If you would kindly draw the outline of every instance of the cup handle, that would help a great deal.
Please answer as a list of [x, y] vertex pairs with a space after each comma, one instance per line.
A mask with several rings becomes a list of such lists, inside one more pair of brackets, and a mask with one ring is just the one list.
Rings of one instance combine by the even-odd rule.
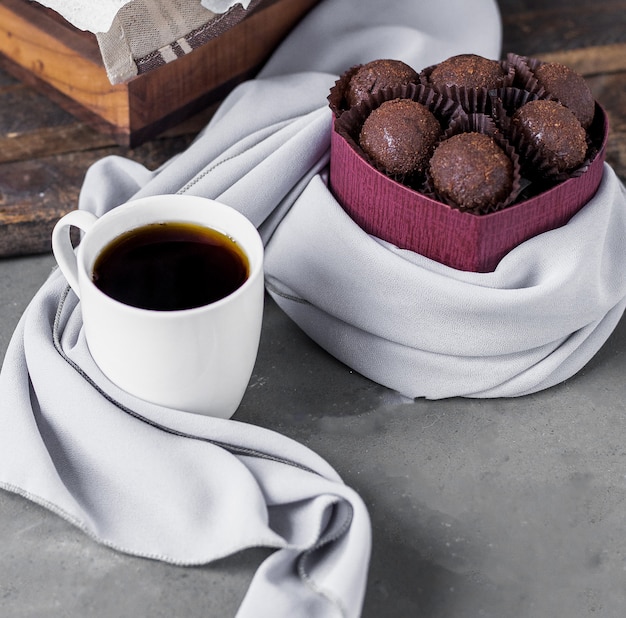
[[63, 216], [55, 225], [52, 232], [52, 250], [58, 266], [76, 295], [80, 297], [78, 279], [78, 270], [76, 254], [72, 245], [69, 231], [71, 226], [76, 227], [86, 233], [93, 225], [97, 221], [97, 217], [88, 211], [74, 210]]

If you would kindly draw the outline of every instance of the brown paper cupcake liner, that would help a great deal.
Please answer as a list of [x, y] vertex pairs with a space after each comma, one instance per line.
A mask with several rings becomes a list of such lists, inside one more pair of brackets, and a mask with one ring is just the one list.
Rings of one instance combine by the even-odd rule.
[[587, 152], [583, 163], [575, 169], [566, 171], [559, 170], [557, 166], [549, 162], [541, 153], [533, 142], [524, 136], [522, 132], [512, 123], [511, 128], [508, 133], [508, 137], [515, 146], [522, 162], [522, 166], [523, 174], [531, 180], [548, 180], [554, 183], [562, 182], [570, 178], [582, 175], [587, 169], [594, 155], [590, 147], [589, 140], [587, 140], [588, 144]]
[[[423, 69], [420, 73], [420, 83], [428, 86], [440, 93], [453, 100], [458, 102], [467, 113], [480, 113], [489, 114], [492, 101], [490, 95], [490, 89], [484, 88], [476, 89], [454, 86], [438, 87], [430, 82], [430, 76], [432, 72], [437, 65], [432, 65]], [[505, 88], [513, 85], [515, 77], [515, 68], [504, 61], [500, 61], [500, 64], [505, 73], [500, 87]]]
[[554, 165], [546, 161], [537, 150], [536, 146], [522, 135], [518, 128], [510, 121], [515, 111], [531, 100], [543, 99], [556, 100], [541, 89], [532, 91], [516, 87], [511, 87], [492, 92], [492, 115], [506, 137], [515, 147], [520, 157], [522, 174], [533, 180], [546, 180], [554, 183], [563, 181], [584, 174], [601, 147], [604, 136], [604, 113], [597, 107], [593, 123], [586, 132], [588, 148], [585, 159], [581, 165], [575, 169], [565, 172], [561, 171]]
[[531, 100], [535, 100], [542, 97], [538, 93], [534, 93], [517, 87], [508, 87], [490, 91], [490, 97], [492, 102], [491, 107], [491, 115], [499, 127], [505, 135], [509, 133], [511, 122], [511, 117], [515, 111]]
[[[327, 98], [329, 106], [335, 117], [339, 116], [353, 106], [349, 100], [349, 93], [350, 83], [353, 77], [364, 64], [358, 64], [352, 66], [339, 77], [331, 89]], [[418, 84], [417, 79], [414, 84]], [[418, 75], [417, 71], [414, 72]]]
[[[507, 59], [515, 67], [516, 75], [516, 86], [537, 94], [542, 98], [559, 101], [567, 107], [570, 107], [581, 123], [587, 131], [593, 119], [592, 114], [592, 110], [587, 107], [589, 99], [593, 96], [587, 85], [587, 94], [581, 95], [582, 99], [578, 102], [579, 96], [573, 97], [571, 93], [565, 96], [566, 100], [561, 101], [558, 92], [554, 92], [548, 87], [542, 86], [537, 77], [537, 73], [540, 67], [549, 63], [534, 58], [512, 54], [508, 54]], [[580, 88], [584, 82], [583, 76], [572, 70], [572, 75], [578, 75], [581, 81]], [[576, 86], [568, 86], [568, 92], [570, 87]]]
[[475, 113], [476, 114], [457, 115], [453, 118], [439, 142], [440, 143], [459, 133], [470, 132], [476, 132], [490, 136], [509, 158], [513, 165], [513, 177], [511, 191], [504, 199], [493, 205], [483, 208], [462, 208], [451, 200], [437, 192], [430, 174], [427, 170], [422, 191], [426, 195], [463, 212], [467, 212], [478, 215], [484, 215], [502, 210], [515, 203], [522, 190], [523, 182], [518, 154], [514, 147], [506, 138], [500, 130], [495, 121], [490, 115]]
[[538, 82], [534, 74], [535, 69], [543, 62], [535, 58], [520, 55], [513, 53], [508, 53], [506, 57], [506, 62], [514, 71], [514, 78], [512, 86], [526, 91], [535, 95], [539, 98], [553, 98]]
[[352, 77], [363, 64], [358, 64], [351, 67], [342, 74], [336, 81], [331, 89], [327, 99], [331, 110], [336, 118], [342, 115], [342, 113], [350, 109], [346, 96], [349, 84]]
[[367, 100], [343, 112], [340, 116], [336, 118], [335, 129], [368, 164], [397, 182], [415, 189], [420, 188], [423, 184], [423, 174], [397, 176], [390, 174], [369, 157], [359, 144], [359, 136], [363, 123], [372, 111], [387, 101], [400, 98], [410, 99], [427, 107], [440, 123], [442, 131], [446, 130], [453, 118], [464, 113], [459, 104], [429, 87], [422, 84], [408, 84], [410, 85], [380, 90]]

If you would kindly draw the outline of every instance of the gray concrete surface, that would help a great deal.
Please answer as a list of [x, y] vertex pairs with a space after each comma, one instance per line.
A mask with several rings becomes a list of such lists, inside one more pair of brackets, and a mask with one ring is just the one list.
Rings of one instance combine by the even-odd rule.
[[[620, 617], [626, 615], [626, 416], [624, 412], [626, 361], [626, 320], [622, 321], [605, 346], [579, 375], [552, 389], [520, 399], [481, 400], [409, 401], [349, 370], [314, 344], [268, 299], [259, 358], [248, 392], [235, 418], [274, 429], [304, 443], [328, 460], [365, 500], [373, 521], [373, 550], [364, 618], [545, 618]], [[225, 617], [234, 615], [254, 570], [266, 553], [262, 550], [249, 551], [201, 568], [181, 568], [123, 555], [97, 545], [62, 519], [20, 497], [0, 491], [0, 618], [68, 617]], [[0, 261], [0, 352], [2, 356], [21, 313], [52, 267], [50, 255]]]

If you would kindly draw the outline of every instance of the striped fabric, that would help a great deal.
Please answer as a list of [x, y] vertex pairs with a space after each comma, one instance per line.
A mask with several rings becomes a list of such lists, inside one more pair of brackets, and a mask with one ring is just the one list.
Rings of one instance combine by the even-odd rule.
[[265, 6], [271, 3], [266, 0], [251, 0], [248, 9], [243, 9], [242, 4], [237, 4], [225, 13], [215, 16], [205, 23], [189, 32], [185, 35], [135, 60], [138, 75], [147, 72], [187, 54], [233, 27], [261, 5]]
[[109, 80], [112, 84], [123, 83], [139, 75], [146, 73], [187, 54], [217, 37], [236, 25], [256, 10], [269, 6], [278, 0], [251, 0], [247, 8], [238, 3], [224, 13], [218, 14], [204, 8], [198, 0], [133, 0], [118, 11], [107, 33], [95, 33]]

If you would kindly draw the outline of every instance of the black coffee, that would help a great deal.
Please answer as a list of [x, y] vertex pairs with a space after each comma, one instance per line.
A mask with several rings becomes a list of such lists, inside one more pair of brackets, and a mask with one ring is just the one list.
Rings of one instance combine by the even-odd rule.
[[191, 223], [168, 222], [147, 225], [124, 234], [112, 241], [98, 256], [93, 269], [93, 281], [98, 288], [111, 297], [125, 304], [146, 309], [166, 311], [186, 309], [202, 306], [223, 298], [238, 289], [246, 280], [249, 274], [249, 264], [246, 255], [235, 241], [218, 231]]

